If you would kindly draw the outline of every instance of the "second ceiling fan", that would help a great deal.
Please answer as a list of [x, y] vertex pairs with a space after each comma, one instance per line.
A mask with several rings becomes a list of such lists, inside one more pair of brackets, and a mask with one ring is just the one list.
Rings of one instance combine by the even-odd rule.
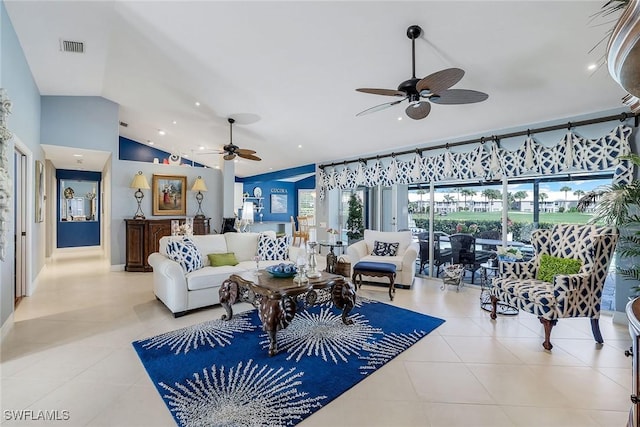
[[[237, 156], [245, 159], [257, 161], [261, 161], [262, 159], [254, 154], [257, 152], [254, 150], [241, 148], [234, 144], [233, 143], [233, 124], [235, 123], [235, 119], [231, 118], [227, 118], [230, 126], [230, 136], [229, 143], [223, 146], [222, 151], [218, 150], [211, 153], [225, 154], [223, 155], [224, 160], [233, 160]], [[207, 152], [200, 152], [203, 154], [207, 154]]]
[[430, 102], [438, 104], [466, 104], [480, 102], [487, 99], [488, 95], [482, 92], [464, 89], [449, 89], [464, 77], [464, 70], [457, 68], [450, 68], [439, 71], [422, 78], [416, 78], [415, 67], [415, 41], [422, 33], [421, 27], [412, 24], [407, 30], [407, 36], [412, 42], [412, 78], [403, 82], [395, 89], [359, 88], [355, 91], [372, 94], [397, 97], [401, 99], [375, 106], [358, 113], [357, 116], [361, 116], [388, 108], [407, 100], [409, 104], [405, 110], [406, 114], [412, 119], [417, 120], [427, 117], [431, 110]]

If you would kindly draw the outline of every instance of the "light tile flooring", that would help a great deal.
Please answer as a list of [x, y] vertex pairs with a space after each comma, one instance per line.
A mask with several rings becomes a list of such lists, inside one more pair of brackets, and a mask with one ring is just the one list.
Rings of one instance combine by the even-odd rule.
[[[440, 290], [439, 281], [417, 278], [413, 290], [397, 290], [394, 305], [446, 319], [446, 323], [386, 365], [303, 422], [302, 426], [554, 426], [621, 426], [626, 424], [631, 382], [631, 360], [622, 353], [631, 345], [626, 327], [612, 324], [611, 317], [605, 314], [600, 321], [605, 343], [600, 349], [594, 344], [587, 319], [562, 319], [551, 335], [555, 348], [551, 353], [542, 350], [542, 329], [537, 319], [525, 313], [510, 317], [501, 316], [494, 322], [479, 307], [479, 289], [473, 288]], [[150, 381], [131, 345], [131, 341], [221, 316], [221, 308], [204, 309], [176, 320], [152, 294], [152, 274], [146, 273], [110, 272], [107, 264], [96, 250], [59, 252], [49, 264], [35, 294], [21, 302], [15, 313], [15, 325], [1, 345], [1, 401], [3, 425], [126, 426], [173, 426], [172, 417]], [[19, 423], [8, 419], [5, 410], [69, 410], [70, 421]], [[388, 302], [387, 290], [382, 287], [366, 286], [359, 292], [368, 297]]]

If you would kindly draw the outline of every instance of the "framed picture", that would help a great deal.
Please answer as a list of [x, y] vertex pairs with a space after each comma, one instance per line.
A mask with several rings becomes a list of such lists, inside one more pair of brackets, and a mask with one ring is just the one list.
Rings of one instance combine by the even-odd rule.
[[40, 223], [44, 221], [45, 199], [45, 186], [44, 165], [41, 161], [37, 160], [35, 162], [35, 222]]
[[152, 182], [153, 215], [186, 215], [186, 195], [187, 187], [186, 176], [160, 175], [154, 174]]
[[287, 194], [271, 194], [271, 213], [287, 213]]

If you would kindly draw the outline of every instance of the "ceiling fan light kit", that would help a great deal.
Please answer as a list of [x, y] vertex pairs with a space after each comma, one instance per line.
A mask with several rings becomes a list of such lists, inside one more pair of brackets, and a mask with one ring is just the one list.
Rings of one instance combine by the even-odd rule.
[[257, 161], [261, 161], [261, 158], [255, 155], [256, 151], [254, 150], [240, 148], [233, 144], [233, 125], [236, 121], [232, 118], [227, 118], [230, 126], [230, 135], [229, 144], [224, 145], [223, 148], [225, 155], [223, 156], [224, 160], [233, 160], [237, 156], [245, 159]]
[[457, 68], [450, 68], [439, 71], [420, 79], [416, 77], [415, 68], [415, 39], [421, 36], [423, 30], [418, 25], [412, 25], [407, 30], [407, 36], [412, 42], [412, 78], [402, 82], [397, 89], [359, 88], [355, 91], [377, 95], [401, 97], [402, 99], [389, 102], [372, 107], [360, 112], [357, 117], [386, 109], [407, 100], [410, 105], [405, 109], [406, 115], [415, 120], [419, 120], [427, 117], [431, 110], [431, 103], [442, 104], [464, 104], [480, 102], [488, 98], [487, 94], [479, 91], [462, 89], [449, 89], [464, 77], [464, 70]]

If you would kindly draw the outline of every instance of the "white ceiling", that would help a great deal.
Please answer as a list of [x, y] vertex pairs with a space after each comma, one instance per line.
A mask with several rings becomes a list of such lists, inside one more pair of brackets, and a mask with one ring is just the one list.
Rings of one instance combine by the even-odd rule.
[[[130, 125], [119, 130], [122, 136], [141, 142], [154, 141], [156, 148], [195, 156], [195, 161], [213, 166], [222, 164], [219, 154], [198, 155], [199, 148], [216, 149], [229, 142], [228, 116], [237, 119], [232, 141], [238, 146], [256, 150], [263, 162], [243, 160], [236, 164], [236, 175], [245, 176], [311, 163], [335, 161], [429, 145], [470, 135], [493, 134], [498, 130], [618, 108], [625, 92], [610, 78], [605, 67], [589, 72], [586, 65], [602, 61], [605, 45], [590, 53], [612, 24], [598, 25], [608, 20], [589, 21], [605, 1], [423, 1], [419, 2], [377, 1], [334, 2], [108, 1], [4, 1], [42, 95], [100, 95], [120, 105], [120, 120]], [[454, 88], [473, 89], [490, 94], [487, 102], [465, 105], [434, 105], [428, 118], [415, 122], [404, 115], [405, 104], [358, 118], [355, 113], [393, 99], [354, 91], [359, 87], [396, 88], [399, 83], [411, 77], [411, 42], [406, 35], [407, 26], [418, 23], [425, 32], [416, 42], [416, 73], [419, 78], [448, 67], [461, 67], [467, 74]], [[61, 39], [85, 42], [86, 54], [63, 53], [59, 47]], [[168, 133], [159, 137], [159, 128]]]

